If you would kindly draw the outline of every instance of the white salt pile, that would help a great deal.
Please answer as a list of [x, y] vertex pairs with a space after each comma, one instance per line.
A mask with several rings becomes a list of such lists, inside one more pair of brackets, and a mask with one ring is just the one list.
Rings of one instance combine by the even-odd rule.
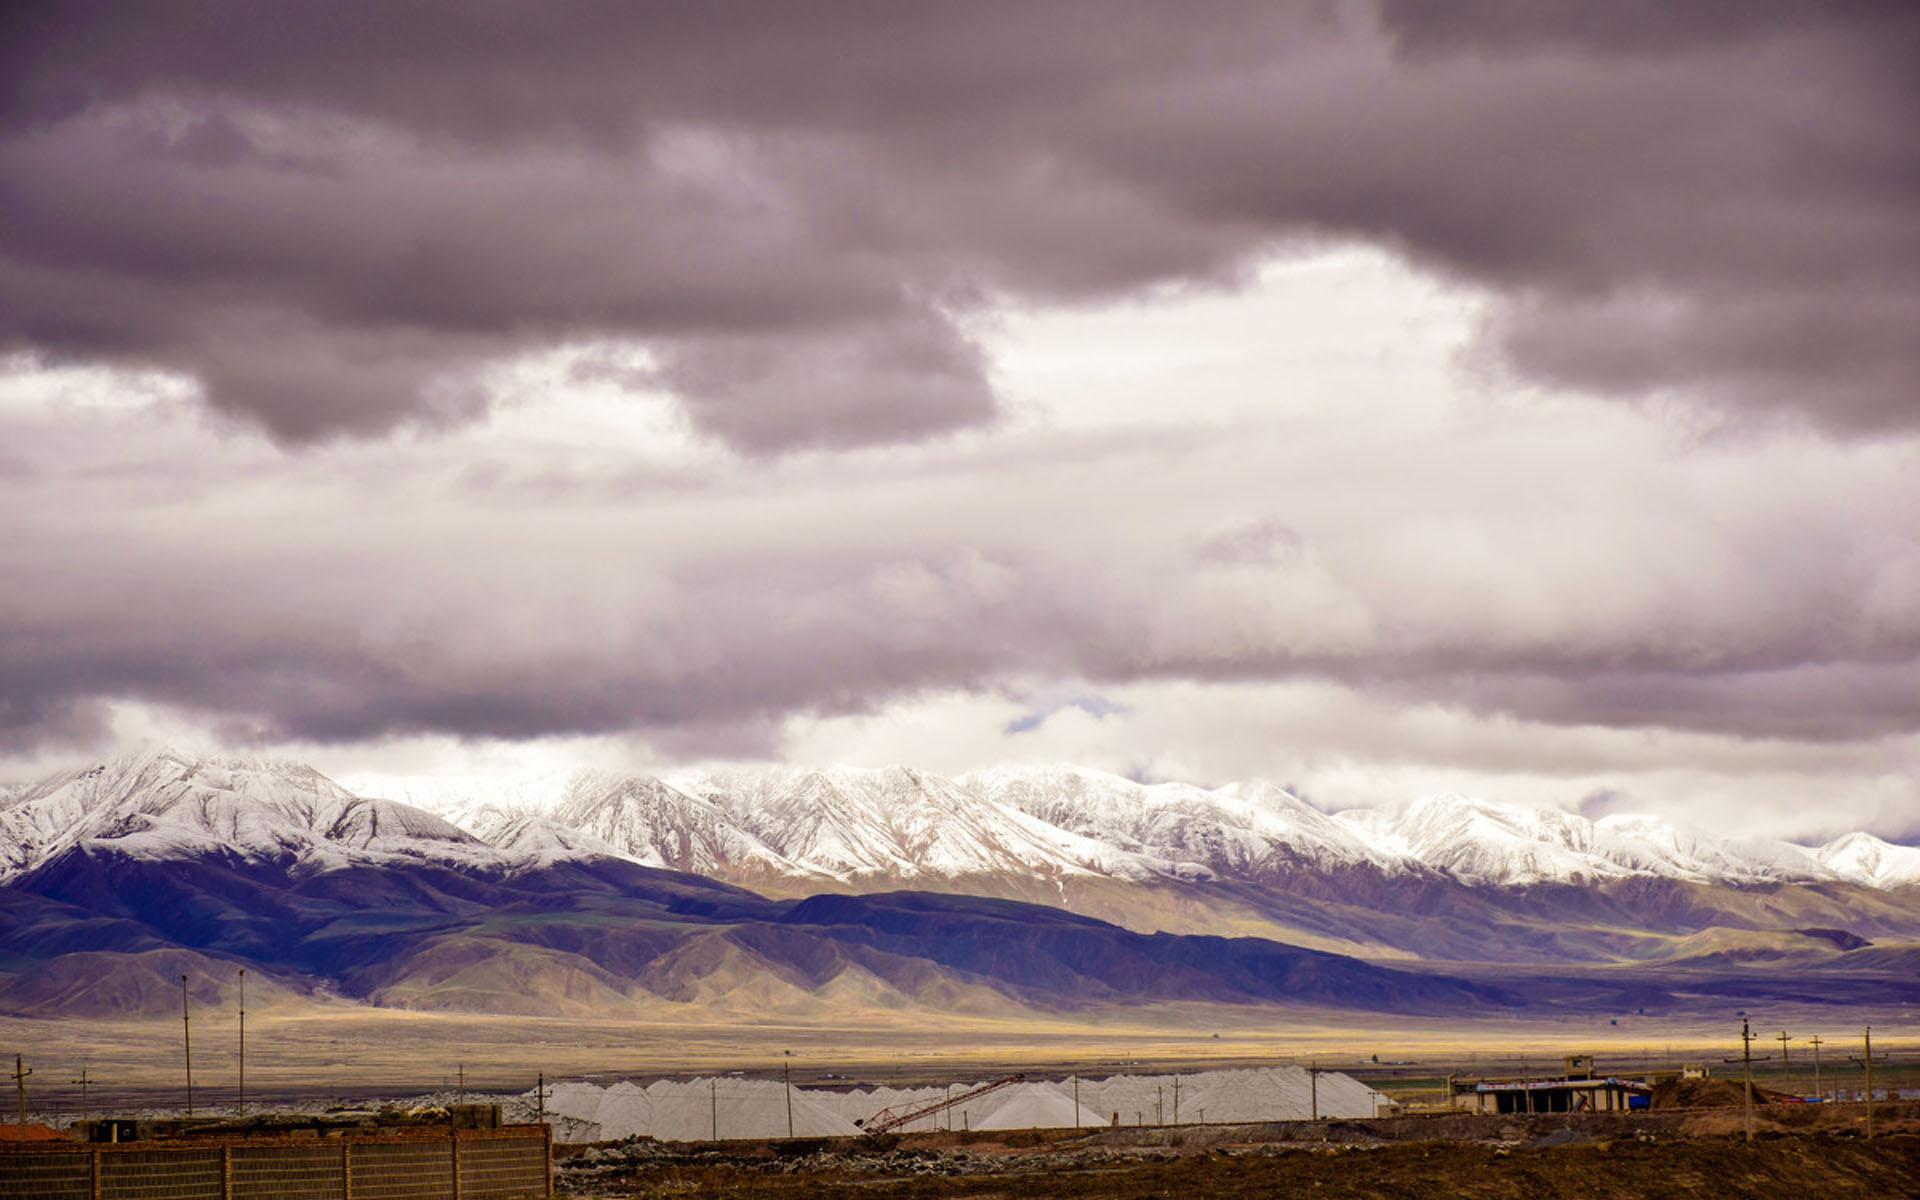
[[1107, 1123], [1100, 1114], [1083, 1106], [1077, 1110], [1072, 1096], [1053, 1083], [1015, 1085], [1011, 1098], [993, 1108], [983, 1119], [972, 1122], [971, 1128], [985, 1130], [1006, 1130], [1052, 1128], [1096, 1128]]
[[[550, 1086], [545, 1109], [559, 1139], [578, 1142], [639, 1136], [686, 1141], [803, 1136], [853, 1136], [885, 1112], [904, 1114], [978, 1087], [986, 1081], [940, 1087], [855, 1089], [847, 1091], [794, 1087], [790, 1093], [781, 1080], [732, 1077], [656, 1081], [643, 1088], [627, 1081], [604, 1088], [580, 1081]], [[960, 1129], [1003, 1130], [1146, 1124], [1241, 1123], [1307, 1119], [1315, 1106], [1313, 1077], [1297, 1066], [1153, 1076], [1118, 1076], [1018, 1083], [896, 1128], [902, 1132]], [[1317, 1110], [1320, 1117], [1371, 1117], [1385, 1097], [1348, 1076], [1326, 1071], [1317, 1078]]]
[[[1307, 1069], [1292, 1066], [1204, 1072], [1175, 1076], [1120, 1076], [1080, 1082], [1082, 1104], [1101, 1113], [1110, 1121], [1117, 1112], [1120, 1124], [1239, 1123], [1309, 1119], [1315, 1110], [1313, 1081]], [[1322, 1072], [1317, 1085], [1317, 1112], [1320, 1117], [1372, 1117], [1385, 1097], [1348, 1076], [1332, 1072]]]

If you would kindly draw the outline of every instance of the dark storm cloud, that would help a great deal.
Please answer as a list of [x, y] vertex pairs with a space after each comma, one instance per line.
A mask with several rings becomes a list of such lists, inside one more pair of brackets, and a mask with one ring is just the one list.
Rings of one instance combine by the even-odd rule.
[[[1021, 592], [1032, 611], [1016, 619], [995, 568], [963, 553], [852, 564], [851, 578], [813, 563], [729, 563], [671, 571], [597, 570], [592, 550], [550, 552], [530, 543], [498, 548], [498, 560], [466, 571], [397, 568], [376, 550], [283, 571], [209, 547], [202, 552], [119, 543], [112, 564], [47, 571], [45, 586], [0, 600], [0, 746], [72, 740], [98, 696], [136, 698], [213, 718], [235, 740], [300, 738], [333, 742], [424, 732], [517, 738], [641, 729], [689, 744], [740, 738], [796, 711], [851, 714], [925, 687], [984, 684], [1006, 665], [981, 633], [1002, 624], [1005, 637], [1045, 639], [1044, 601]], [[179, 552], [197, 560], [181, 570]]]
[[0, 131], [7, 217], [0, 239], [0, 338], [59, 360], [155, 364], [193, 375], [213, 405], [295, 442], [463, 420], [486, 403], [477, 368], [558, 341], [625, 339], [649, 346], [696, 427], [748, 451], [914, 439], [990, 419], [996, 408], [989, 367], [961, 323], [1002, 300], [1089, 301], [1168, 281], [1232, 281], [1257, 257], [1302, 240], [1363, 239], [1494, 293], [1488, 346], [1528, 377], [1627, 397], [1673, 390], [1736, 410], [1791, 412], [1849, 433], [1912, 427], [1920, 368], [1920, 140], [1920, 19], [1909, 5], [1623, 4], [1181, 5], [253, 4], [38, 6], [17, 14], [0, 65], [8, 80]]

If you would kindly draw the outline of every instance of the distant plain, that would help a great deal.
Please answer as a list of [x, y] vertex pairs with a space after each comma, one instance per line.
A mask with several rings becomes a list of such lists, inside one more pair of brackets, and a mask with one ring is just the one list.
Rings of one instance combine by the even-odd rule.
[[[1285, 1062], [1318, 1065], [1392, 1083], [1393, 1078], [1468, 1073], [1548, 1073], [1569, 1053], [1592, 1053], [1601, 1070], [1631, 1073], [1698, 1060], [1725, 1074], [1739, 1049], [1739, 1018], [1712, 1014], [1650, 1019], [1619, 1027], [1559, 1018], [1466, 1021], [1213, 1006], [1177, 1006], [1049, 1016], [927, 1018], [926, 1013], [846, 1012], [814, 1021], [611, 1021], [378, 1010], [342, 1005], [284, 1005], [247, 1016], [247, 1089], [253, 1102], [405, 1097], [454, 1087], [463, 1070], [469, 1092], [529, 1091], [537, 1078], [640, 1078], [678, 1074], [777, 1074], [789, 1050], [795, 1082], [935, 1083], [1017, 1070], [1060, 1075], [1182, 1070]], [[0, 1047], [20, 1051], [36, 1069], [35, 1105], [77, 1106], [78, 1090], [66, 1082], [89, 1069], [95, 1105], [178, 1105], [183, 1092], [180, 1020], [95, 1021], [0, 1018]], [[1861, 1014], [1782, 1008], [1765, 1012], [1755, 1052], [1768, 1075], [1778, 1071], [1778, 1045], [1767, 1041], [1784, 1026], [1795, 1038], [1791, 1051], [1798, 1074], [1812, 1064], [1803, 1039], [1817, 1032], [1824, 1040], [1826, 1079], [1857, 1078]], [[239, 1025], [232, 1011], [197, 1011], [191, 1028], [196, 1102], [212, 1109], [234, 1103]], [[1920, 1023], [1908, 1020], [1874, 1027], [1874, 1048], [1890, 1069], [1920, 1061]]]

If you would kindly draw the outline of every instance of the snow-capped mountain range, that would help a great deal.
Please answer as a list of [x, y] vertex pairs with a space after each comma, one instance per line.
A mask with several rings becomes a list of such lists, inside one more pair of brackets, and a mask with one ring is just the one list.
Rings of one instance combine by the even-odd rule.
[[22, 873], [76, 846], [103, 845], [137, 857], [164, 858], [228, 851], [251, 857], [296, 859], [316, 870], [359, 862], [434, 861], [477, 865], [497, 860], [499, 852], [472, 835], [419, 808], [385, 800], [359, 797], [310, 767], [285, 761], [231, 756], [200, 757], [151, 746], [136, 753], [74, 769], [0, 793], [0, 881]]
[[232, 756], [197, 756], [153, 747], [0, 791], [0, 883], [75, 847], [108, 848], [147, 858], [218, 852], [262, 859], [294, 859], [304, 870], [408, 860], [505, 871], [604, 855], [741, 882], [790, 880], [818, 887], [879, 881], [911, 886], [980, 877], [1107, 878], [1125, 881], [1277, 880], [1301, 871], [1372, 870], [1387, 874], [1431, 873], [1478, 885], [1598, 882], [1639, 876], [1733, 884], [1844, 882], [1885, 889], [1920, 885], [1920, 850], [1855, 832], [1818, 847], [1755, 839], [1722, 839], [1650, 816], [1586, 817], [1453, 795], [1426, 796], [1397, 806], [1328, 814], [1272, 783], [1238, 783], [1211, 789], [1180, 783], [1145, 784], [1080, 767], [1001, 768], [951, 779], [907, 768], [754, 769], [653, 776], [596, 771], [569, 772], [508, 787], [417, 781], [348, 788], [301, 764]]

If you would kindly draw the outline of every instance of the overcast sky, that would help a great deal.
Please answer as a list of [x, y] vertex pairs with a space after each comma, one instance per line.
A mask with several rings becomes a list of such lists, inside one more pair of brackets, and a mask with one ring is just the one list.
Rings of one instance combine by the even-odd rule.
[[1920, 71], [1920, 9], [1904, 3], [1450, 3], [1440, 4], [267, 4], [34, 6], [0, 48], [0, 777], [18, 778], [150, 737], [295, 755], [342, 776], [517, 773], [577, 762], [656, 769], [725, 759], [971, 767], [1055, 760], [1209, 784], [1264, 775], [1334, 809], [1443, 790], [1808, 838], [1856, 827], [1920, 836]]

